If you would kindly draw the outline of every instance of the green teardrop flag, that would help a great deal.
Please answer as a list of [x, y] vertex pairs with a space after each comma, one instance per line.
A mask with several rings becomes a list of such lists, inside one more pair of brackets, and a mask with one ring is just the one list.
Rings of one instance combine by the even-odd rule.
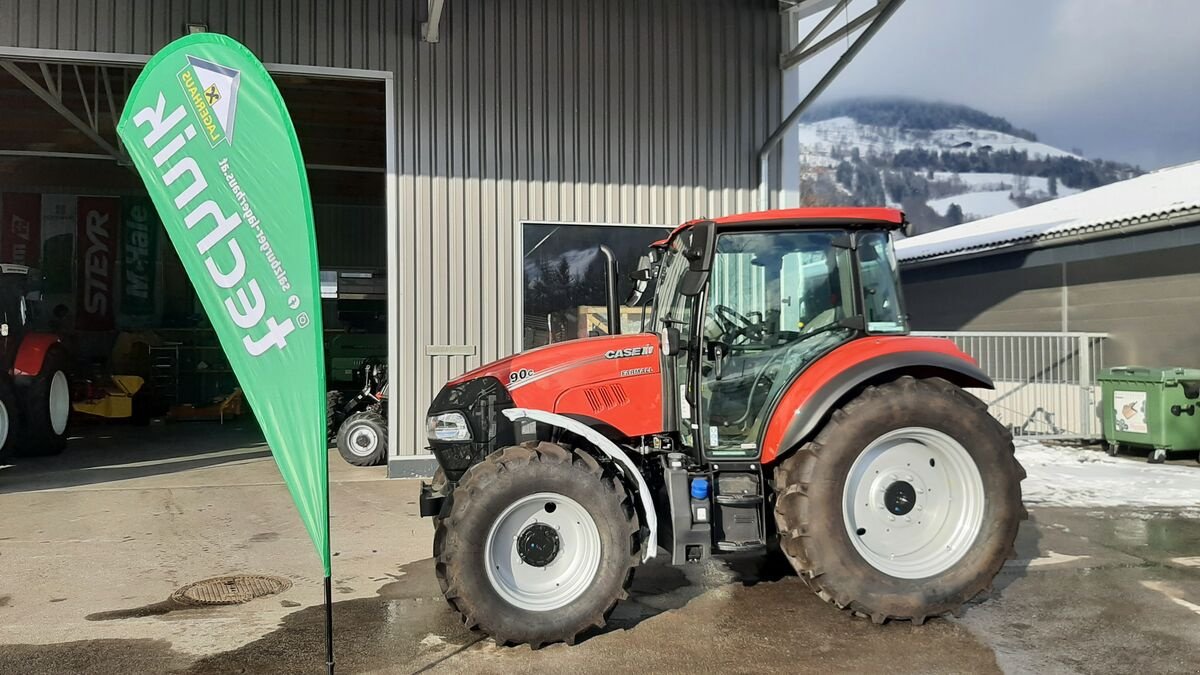
[[150, 60], [131, 92], [117, 128], [204, 307], [256, 417], [329, 577], [328, 483], [322, 329], [316, 249], [309, 189], [295, 130], [279, 92], [263, 65], [243, 45], [221, 34], [193, 34], [171, 43]]

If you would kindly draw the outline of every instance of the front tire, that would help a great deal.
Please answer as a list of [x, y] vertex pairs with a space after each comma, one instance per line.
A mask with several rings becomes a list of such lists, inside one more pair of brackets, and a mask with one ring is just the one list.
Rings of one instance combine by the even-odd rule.
[[18, 445], [19, 418], [12, 386], [9, 382], [0, 375], [0, 463], [6, 462], [15, 452]]
[[388, 444], [387, 420], [381, 415], [372, 411], [365, 411], [349, 416], [341, 425], [337, 434], [337, 449], [344, 460], [355, 466], [378, 466], [386, 461]]
[[783, 550], [797, 572], [823, 600], [883, 622], [889, 619], [909, 619], [919, 625], [928, 617], [958, 611], [963, 604], [987, 590], [1006, 560], [1015, 556], [1014, 543], [1019, 523], [1027, 515], [1021, 501], [1020, 483], [1026, 473], [1015, 460], [1011, 434], [987, 414], [984, 403], [941, 378], [918, 380], [907, 376], [886, 384], [870, 388], [835, 412], [818, 436], [780, 464], [776, 474], [777, 502], [775, 512]]
[[478, 628], [502, 644], [529, 644], [535, 648], [554, 642], [573, 643], [581, 632], [602, 627], [618, 601], [624, 599], [641, 551], [639, 526], [632, 500], [611, 470], [606, 470], [590, 455], [545, 442], [504, 448], [468, 470], [444, 502], [442, 517], [435, 521], [434, 566], [446, 598], [468, 628]]
[[20, 454], [27, 456], [44, 456], [57, 455], [65, 449], [67, 436], [66, 432], [71, 408], [69, 380], [66, 375], [67, 359], [66, 352], [55, 346], [46, 353], [41, 370], [23, 393], [25, 428], [24, 440], [21, 444]]

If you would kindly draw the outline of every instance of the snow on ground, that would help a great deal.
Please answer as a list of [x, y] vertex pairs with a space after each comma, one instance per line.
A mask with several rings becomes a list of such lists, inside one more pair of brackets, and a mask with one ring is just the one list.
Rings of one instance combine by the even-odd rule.
[[1010, 190], [991, 191], [968, 192], [963, 194], [929, 200], [928, 205], [940, 214], [945, 215], [951, 203], [957, 203], [968, 221], [1000, 214], [1021, 208], [1009, 198]]
[[[981, 191], [1012, 190], [1018, 181], [1018, 176], [1006, 173], [982, 172], [970, 172], [958, 173], [942, 171], [934, 172], [934, 180], [953, 182], [958, 181], [975, 191]], [[1028, 193], [1042, 193], [1049, 196], [1049, 178], [1037, 176], [1024, 176], [1027, 182], [1026, 189]], [[1059, 183], [1057, 190], [1059, 197], [1077, 193], [1078, 189], [1066, 187]]]
[[1016, 457], [1029, 474], [1022, 484], [1024, 501], [1031, 505], [1092, 508], [1099, 507], [1186, 507], [1185, 516], [1200, 517], [1200, 468], [1168, 464], [1152, 465], [1142, 459], [1114, 458], [1095, 450], [1043, 445], [1038, 443], [1017, 441]]
[[993, 151], [1014, 150], [1028, 152], [1030, 157], [1077, 157], [1071, 153], [1040, 142], [1035, 142], [1001, 132], [965, 127], [959, 127], [929, 131], [902, 129], [861, 124], [849, 117], [838, 117], [814, 122], [797, 124], [801, 154], [828, 156], [835, 147], [847, 149], [857, 146], [861, 152], [893, 153], [904, 149], [923, 148], [935, 151], [971, 152], [988, 145]]

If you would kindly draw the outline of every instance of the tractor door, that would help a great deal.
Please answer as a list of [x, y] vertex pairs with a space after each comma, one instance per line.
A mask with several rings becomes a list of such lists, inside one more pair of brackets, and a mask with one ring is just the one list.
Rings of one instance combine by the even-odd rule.
[[797, 373], [825, 353], [855, 336], [854, 322], [846, 320], [857, 315], [858, 293], [849, 233], [836, 231], [725, 232], [717, 238], [709, 283], [702, 300], [698, 340], [700, 348], [693, 375], [698, 393], [697, 444], [710, 459], [757, 459], [760, 440], [776, 402]]

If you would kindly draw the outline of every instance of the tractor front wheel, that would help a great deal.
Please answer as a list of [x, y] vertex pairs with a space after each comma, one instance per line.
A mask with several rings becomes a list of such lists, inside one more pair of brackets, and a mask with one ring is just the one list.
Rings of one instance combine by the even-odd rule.
[[987, 590], [1006, 560], [1014, 556], [1014, 543], [1020, 521], [1026, 517], [1019, 486], [1026, 473], [1016, 461], [1010, 433], [987, 414], [985, 404], [945, 380], [904, 378], [866, 390], [835, 413], [815, 439], [780, 464], [776, 474], [776, 516], [782, 548], [797, 572], [824, 600], [872, 618], [878, 624], [890, 619], [908, 619], [919, 625], [928, 617], [958, 611], [963, 604]]
[[376, 466], [385, 462], [387, 458], [388, 437], [387, 420], [381, 415], [373, 411], [363, 411], [350, 416], [343, 421], [337, 433], [336, 445], [341, 456], [349, 463], [356, 466]]
[[468, 470], [444, 502], [441, 517], [435, 520], [434, 566], [446, 598], [469, 628], [478, 628], [502, 644], [529, 644], [535, 648], [554, 642], [573, 643], [581, 632], [602, 627], [618, 601], [624, 599], [640, 554], [639, 525], [632, 500], [611, 469], [605, 469], [591, 455], [546, 442], [503, 448]]
[[27, 456], [46, 456], [59, 454], [65, 449], [67, 436], [66, 432], [71, 406], [69, 381], [66, 375], [67, 359], [66, 352], [56, 346], [46, 353], [41, 370], [22, 394], [25, 424], [25, 431], [20, 453]]
[[0, 463], [4, 463], [7, 459], [13, 455], [18, 444], [17, 434], [18, 428], [18, 413], [16, 407], [14, 394], [11, 385], [4, 379], [0, 379]]

